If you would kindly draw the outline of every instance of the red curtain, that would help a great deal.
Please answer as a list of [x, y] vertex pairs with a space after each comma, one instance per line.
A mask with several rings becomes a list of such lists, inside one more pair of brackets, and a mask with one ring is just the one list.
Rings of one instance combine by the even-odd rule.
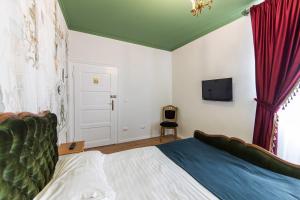
[[276, 154], [277, 152], [277, 134], [275, 121], [277, 112], [284, 101], [300, 78], [300, 0], [266, 0], [265, 2], [251, 8], [251, 16], [255, 51], [256, 71], [256, 78], [257, 104], [255, 124], [254, 130], [253, 143], [258, 145]]

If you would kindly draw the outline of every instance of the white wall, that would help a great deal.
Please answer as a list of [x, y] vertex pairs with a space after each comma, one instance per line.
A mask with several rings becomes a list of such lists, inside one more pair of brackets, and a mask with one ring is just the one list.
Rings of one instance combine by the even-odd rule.
[[2, 94], [1, 87], [0, 89], [0, 112], [3, 112], [5, 108], [3, 102], [1, 101], [3, 101], [2, 97], [3, 99]]
[[[160, 109], [163, 105], [171, 104], [172, 94], [172, 68], [171, 53], [166, 51], [159, 50], [119, 41], [78, 32], [69, 31], [70, 41], [70, 61], [73, 62], [96, 64], [103, 64], [118, 68], [119, 72], [119, 119], [118, 123], [119, 131], [119, 142], [147, 138], [159, 135]], [[74, 116], [73, 102], [71, 97], [70, 106], [70, 116]], [[70, 133], [74, 132], [74, 126], [72, 118], [71, 121]], [[70, 92], [74, 91], [69, 78], [71, 87]], [[128, 131], [123, 130], [124, 127], [128, 127]], [[72, 140], [71, 133], [69, 140]]]
[[[238, 137], [250, 142], [252, 141], [252, 135], [254, 123], [255, 111], [255, 105], [254, 99], [256, 95], [255, 88], [255, 67], [253, 43], [250, 17], [244, 17], [188, 44], [176, 50], [172, 53], [173, 59], [173, 103], [179, 107], [179, 132], [182, 136], [187, 137], [192, 135], [195, 128], [211, 134], [223, 134]], [[204, 101], [202, 99], [201, 81], [209, 79], [225, 78], [228, 77], [233, 77], [233, 83], [234, 101], [229, 103], [224, 102]]]

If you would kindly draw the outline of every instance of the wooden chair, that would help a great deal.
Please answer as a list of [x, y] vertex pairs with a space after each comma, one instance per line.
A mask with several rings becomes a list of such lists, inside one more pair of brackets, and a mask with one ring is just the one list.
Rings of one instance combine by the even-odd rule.
[[177, 139], [177, 126], [178, 128], [177, 119], [177, 112], [178, 108], [172, 105], [169, 105], [162, 108], [162, 122], [160, 123], [161, 127], [161, 132], [160, 141], [161, 141], [163, 136], [165, 136], [165, 130], [168, 129], [173, 129], [174, 131], [174, 138]]

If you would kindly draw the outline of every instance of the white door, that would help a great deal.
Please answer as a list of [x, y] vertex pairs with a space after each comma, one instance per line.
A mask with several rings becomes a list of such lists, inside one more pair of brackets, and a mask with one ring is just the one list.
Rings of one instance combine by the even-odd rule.
[[116, 143], [117, 139], [117, 97], [117, 69], [109, 67], [97, 66], [82, 64], [74, 64], [75, 72], [74, 80], [75, 106], [75, 136], [76, 140], [84, 140], [87, 148], [101, 146]]

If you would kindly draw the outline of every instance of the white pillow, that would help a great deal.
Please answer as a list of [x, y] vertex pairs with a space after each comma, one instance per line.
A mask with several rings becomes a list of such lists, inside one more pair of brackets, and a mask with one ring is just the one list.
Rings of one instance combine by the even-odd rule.
[[52, 179], [48, 184], [33, 200], [84, 200], [88, 199], [99, 200], [111, 200], [115, 199], [115, 193], [109, 185], [108, 185], [105, 173], [104, 174], [103, 165], [105, 155], [97, 151], [91, 151], [85, 152], [79, 154], [75, 154], [61, 157], [56, 166], [56, 170]]

